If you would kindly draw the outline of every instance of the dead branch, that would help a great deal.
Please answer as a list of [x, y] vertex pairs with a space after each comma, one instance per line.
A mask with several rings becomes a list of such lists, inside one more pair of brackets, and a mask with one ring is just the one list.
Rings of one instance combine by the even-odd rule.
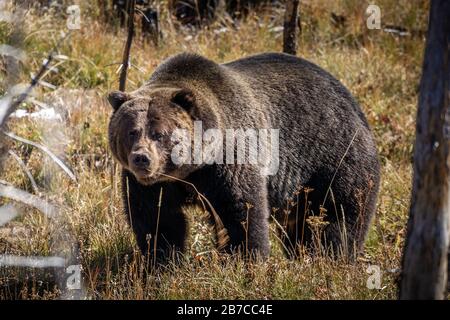
[[10, 102], [5, 111], [0, 114], [0, 128], [4, 128], [5, 123], [9, 117], [27, 98], [31, 93], [34, 88], [39, 82], [39, 81], [44, 75], [53, 59], [55, 53], [64, 40], [68, 37], [70, 33], [67, 33], [61, 38], [53, 48], [49, 54], [47, 58], [41, 67], [38, 72], [32, 79], [29, 86], [27, 87], [25, 91], [20, 94], [15, 99]]
[[299, 17], [298, 10], [300, 0], [286, 0], [286, 5], [284, 21], [283, 38], [283, 52], [289, 54], [296, 55], [297, 51], [297, 41], [299, 30]]
[[14, 152], [14, 151], [10, 150], [7, 152], [14, 158], [25, 173], [29, 179], [33, 189], [36, 194], [39, 194], [39, 190], [35, 180], [34, 180], [33, 176], [22, 159]]
[[47, 201], [39, 197], [17, 188], [3, 181], [0, 181], [0, 196], [8, 198], [25, 204], [33, 207], [39, 210], [43, 213], [50, 217], [55, 216], [58, 212], [57, 208], [51, 204]]
[[51, 151], [45, 146], [39, 144], [24, 138], [20, 137], [16, 135], [11, 132], [2, 131], [3, 134], [10, 138], [37, 148], [47, 154], [74, 182], [77, 182], [76, 177], [72, 171]]
[[130, 56], [131, 46], [134, 34], [134, 20], [135, 4], [135, 0], [129, 0], [128, 19], [128, 33], [123, 54], [122, 65], [119, 80], [119, 91], [125, 91], [126, 87], [127, 71], [128, 71]]

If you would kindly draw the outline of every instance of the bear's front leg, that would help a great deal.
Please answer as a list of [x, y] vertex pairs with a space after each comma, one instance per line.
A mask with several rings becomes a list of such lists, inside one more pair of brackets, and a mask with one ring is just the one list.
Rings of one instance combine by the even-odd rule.
[[138, 246], [142, 253], [150, 261], [162, 264], [173, 258], [177, 258], [177, 253], [183, 253], [185, 249], [185, 241], [187, 234], [187, 222], [182, 211], [182, 206], [186, 199], [186, 192], [184, 188], [176, 183], [159, 183], [149, 186], [145, 186], [136, 181], [135, 177], [131, 174], [124, 170], [122, 178], [122, 185], [124, 197], [123, 202], [128, 221], [134, 232]]
[[267, 258], [270, 252], [269, 233], [269, 227], [268, 223], [269, 215], [266, 179], [257, 173], [242, 167], [238, 170], [232, 171], [227, 168], [222, 167], [217, 170], [207, 170], [203, 175], [203, 181], [208, 181], [207, 188], [202, 188], [205, 195], [211, 203], [221, 219], [228, 233], [229, 239], [228, 243], [221, 249], [228, 253], [239, 253], [251, 258]]

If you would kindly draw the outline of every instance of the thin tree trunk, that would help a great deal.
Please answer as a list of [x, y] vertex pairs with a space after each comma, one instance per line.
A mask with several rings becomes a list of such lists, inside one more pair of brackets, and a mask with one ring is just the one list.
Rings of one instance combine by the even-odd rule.
[[449, 192], [450, 174], [450, 117], [449, 106], [450, 86], [449, 49], [450, 27], [450, 0], [433, 0], [431, 4], [428, 31], [420, 89], [416, 131], [416, 139], [414, 157], [414, 171], [412, 195], [406, 242], [403, 259], [403, 271], [400, 292], [400, 299], [444, 299], [446, 291], [450, 220], [450, 197]]
[[286, 5], [284, 21], [283, 42], [283, 52], [289, 54], [296, 55], [297, 51], [297, 39], [299, 32], [299, 13], [298, 15], [299, 0], [286, 0]]
[[124, 51], [123, 55], [122, 66], [119, 79], [119, 91], [125, 91], [126, 86], [127, 72], [129, 64], [131, 46], [134, 34], [134, 18], [135, 4], [135, 0], [129, 0], [128, 17], [128, 33]]

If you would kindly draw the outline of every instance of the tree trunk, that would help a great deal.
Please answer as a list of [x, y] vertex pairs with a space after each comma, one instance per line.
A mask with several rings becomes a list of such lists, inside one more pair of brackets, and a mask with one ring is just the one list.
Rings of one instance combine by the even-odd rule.
[[450, 169], [450, 114], [449, 109], [450, 86], [449, 49], [450, 27], [450, 0], [433, 0], [431, 3], [429, 23], [420, 89], [416, 129], [416, 137], [414, 157], [414, 171], [412, 195], [406, 242], [403, 259], [403, 271], [400, 292], [400, 299], [444, 299], [447, 283], [447, 270], [449, 243], [450, 217], [449, 173]]
[[134, 22], [135, 4], [135, 0], [130, 0], [128, 3], [129, 7], [128, 8], [128, 33], [123, 54], [122, 65], [119, 78], [119, 91], [125, 91], [126, 86], [127, 74], [130, 58], [130, 54], [132, 42], [134, 34]]
[[159, 16], [157, 10], [150, 7], [148, 7], [142, 11], [141, 23], [141, 27], [142, 35], [144, 42], [151, 40], [156, 48], [159, 44], [160, 33], [159, 26]]
[[286, 0], [286, 5], [284, 21], [283, 40], [283, 52], [289, 54], [296, 55], [297, 51], [297, 39], [299, 32], [299, 13], [298, 15], [299, 0]]

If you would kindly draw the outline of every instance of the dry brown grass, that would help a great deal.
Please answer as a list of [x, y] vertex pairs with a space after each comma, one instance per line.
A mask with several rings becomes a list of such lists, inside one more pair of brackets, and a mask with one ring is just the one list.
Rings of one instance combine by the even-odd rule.
[[[13, 120], [10, 127], [16, 134], [47, 144], [71, 166], [77, 175], [78, 183], [73, 183], [38, 151], [18, 143], [13, 144], [14, 150], [27, 161], [27, 166], [37, 181], [41, 195], [64, 206], [61, 219], [51, 220], [31, 208], [21, 207], [21, 217], [0, 228], [0, 253], [46, 256], [59, 253], [82, 263], [86, 297], [105, 299], [213, 299], [222, 298], [287, 299], [396, 299], [395, 270], [399, 268], [409, 203], [412, 143], [414, 136], [415, 114], [424, 40], [420, 35], [397, 37], [379, 30], [369, 30], [365, 27], [364, 12], [368, 2], [354, 0], [322, 1], [302, 1], [302, 30], [299, 54], [328, 70], [345, 84], [361, 103], [375, 134], [382, 163], [382, 182], [376, 217], [367, 239], [365, 254], [354, 264], [306, 255], [297, 261], [289, 261], [282, 256], [279, 242], [273, 233], [272, 239], [273, 253], [268, 262], [247, 266], [238, 258], [218, 256], [214, 249], [207, 218], [198, 210], [187, 210], [192, 222], [192, 232], [188, 253], [182, 263], [155, 274], [145, 275], [141, 256], [137, 254], [133, 236], [125, 221], [121, 208], [118, 167], [112, 160], [107, 144], [107, 123], [110, 110], [102, 95], [118, 85], [117, 65], [110, 64], [120, 62], [125, 34], [99, 22], [95, 14], [82, 13], [82, 29], [73, 33], [70, 39], [59, 51], [70, 58], [61, 63], [57, 74], [50, 73], [45, 80], [61, 87], [55, 92], [41, 87], [37, 93], [41, 100], [59, 102], [67, 115], [63, 122], [41, 123], [27, 119]], [[270, 9], [263, 13], [251, 15], [234, 26], [223, 20], [197, 31], [175, 27], [163, 10], [162, 28], [164, 35], [159, 48], [138, 41], [133, 44], [131, 62], [140, 69], [131, 68], [127, 86], [130, 90], [139, 87], [163, 59], [181, 51], [194, 51], [219, 62], [227, 61], [258, 52], [281, 50], [282, 36], [274, 27], [282, 25], [282, 9]], [[31, 10], [26, 19], [24, 49], [29, 53], [20, 78], [27, 82], [29, 72], [36, 70], [64, 27], [65, 20], [52, 13], [39, 15]], [[42, 271], [0, 268], [0, 298], [55, 298], [58, 293]], [[415, 31], [426, 30], [427, 1], [380, 1], [382, 23], [402, 26]], [[10, 158], [0, 178], [33, 193], [30, 182], [15, 160]], [[366, 271], [369, 264], [379, 265], [382, 271], [382, 289], [370, 290], [365, 286], [369, 275]], [[346, 27], [333, 27], [329, 17], [331, 12], [346, 16]], [[7, 24], [0, 22], [0, 41], [8, 42], [10, 30]], [[23, 281], [25, 274], [29, 275], [29, 281]], [[26, 108], [35, 108], [30, 102]]]

